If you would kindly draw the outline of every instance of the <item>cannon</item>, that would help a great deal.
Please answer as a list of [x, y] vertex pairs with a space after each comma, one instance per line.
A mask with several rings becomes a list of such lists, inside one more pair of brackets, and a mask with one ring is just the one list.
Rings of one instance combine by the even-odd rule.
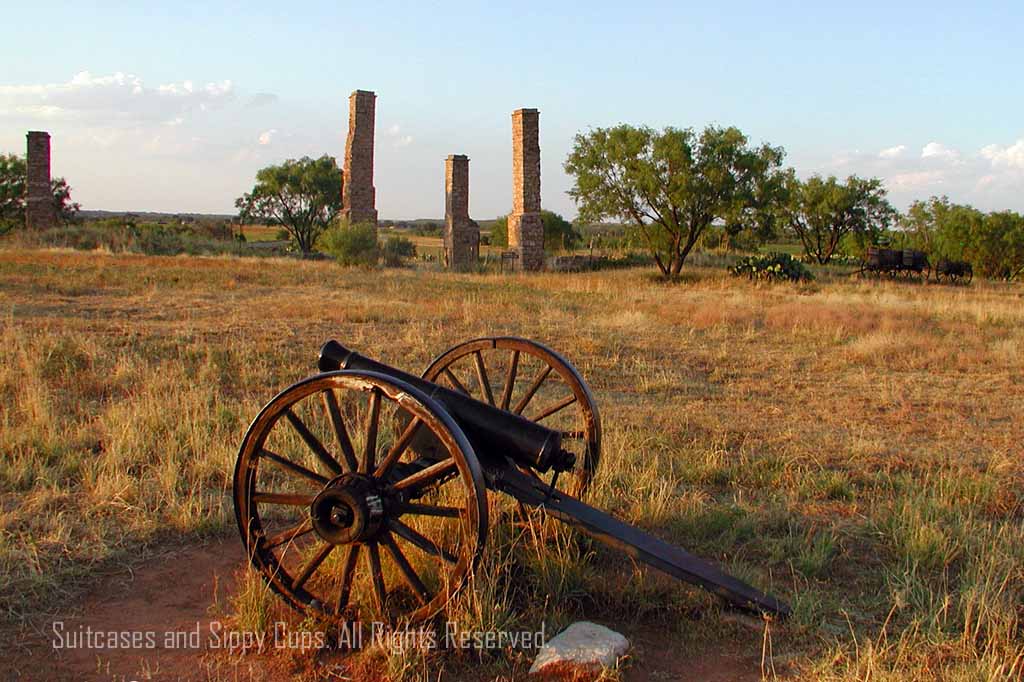
[[242, 440], [234, 472], [233, 492], [236, 520], [248, 558], [272, 590], [297, 610], [339, 624], [372, 618], [394, 623], [418, 623], [438, 615], [468, 583], [481, 558], [489, 526], [488, 490], [510, 497], [523, 509], [534, 508], [676, 578], [703, 587], [737, 608], [763, 614], [787, 616], [789, 606], [724, 572], [713, 563], [663, 541], [582, 502], [601, 456], [601, 425], [597, 405], [578, 371], [563, 357], [540, 343], [513, 337], [488, 337], [465, 342], [438, 356], [420, 376], [404, 372], [329, 341], [320, 349], [318, 373], [294, 384], [269, 401], [253, 421]]

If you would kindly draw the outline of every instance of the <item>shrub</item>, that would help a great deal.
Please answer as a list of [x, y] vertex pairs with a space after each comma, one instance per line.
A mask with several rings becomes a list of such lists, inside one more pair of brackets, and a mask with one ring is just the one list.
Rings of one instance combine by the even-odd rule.
[[334, 257], [341, 265], [372, 267], [377, 264], [380, 254], [380, 249], [377, 239], [377, 227], [371, 223], [358, 223], [350, 225], [344, 222], [340, 222], [322, 234], [320, 241], [320, 246], [325, 252]]
[[216, 238], [211, 234], [231, 234], [218, 230], [208, 230], [170, 224], [152, 223], [140, 223], [124, 218], [112, 218], [50, 228], [42, 231], [22, 232], [19, 236], [22, 245], [37, 247], [60, 247], [81, 250], [103, 249], [116, 253], [125, 252], [152, 255], [213, 255], [242, 253], [242, 245], [230, 238]]
[[389, 267], [398, 267], [402, 265], [405, 259], [416, 257], [416, 246], [410, 239], [401, 236], [393, 235], [386, 239], [383, 249], [383, 256], [384, 264]]
[[743, 259], [729, 271], [735, 276], [747, 275], [750, 280], [782, 281], [786, 280], [796, 282], [813, 280], [813, 276], [804, 264], [789, 254], [783, 253], [771, 253], [769, 254], [749, 256]]

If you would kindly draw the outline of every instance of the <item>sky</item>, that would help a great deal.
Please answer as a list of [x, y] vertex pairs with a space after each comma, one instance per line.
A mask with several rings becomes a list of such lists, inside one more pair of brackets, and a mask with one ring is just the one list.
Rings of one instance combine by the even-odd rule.
[[445, 157], [452, 153], [470, 156], [470, 215], [483, 220], [508, 212], [511, 205], [511, 111], [522, 107], [539, 108], [543, 206], [572, 218], [576, 213], [562, 165], [578, 132], [620, 124], [701, 128], [709, 124], [738, 126], [753, 142], [782, 146], [798, 174], [881, 177], [896, 208], [935, 194], [987, 210], [1024, 210], [1024, 91], [1022, 87], [1024, 2], [750, 2], [470, 2], [431, 3], [343, 2], [83, 3], [10, 3], [3, 11], [6, 33], [0, 45], [0, 153], [24, 153], [26, 130], [51, 132], [53, 174], [67, 178], [82, 208], [166, 212], [233, 212], [234, 199], [252, 187], [257, 169], [286, 159], [327, 154], [343, 160], [349, 94], [358, 88], [377, 92], [375, 182], [380, 218], [443, 217]]

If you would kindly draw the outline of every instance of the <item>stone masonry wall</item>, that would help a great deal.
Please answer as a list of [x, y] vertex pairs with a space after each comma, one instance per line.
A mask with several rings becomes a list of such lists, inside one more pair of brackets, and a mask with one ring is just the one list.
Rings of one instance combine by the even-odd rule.
[[343, 200], [342, 215], [352, 223], [361, 222], [377, 223], [377, 212], [375, 208], [375, 189], [373, 185], [374, 131], [375, 121], [375, 92], [358, 90], [349, 95], [349, 124], [344, 163], [342, 196]]
[[478, 263], [480, 232], [478, 224], [469, 218], [469, 158], [464, 155], [449, 155], [445, 162], [445, 190], [446, 194], [445, 211], [444, 243], [446, 264], [450, 269], [461, 270], [474, 269]]
[[513, 133], [513, 207], [508, 219], [508, 237], [509, 247], [518, 253], [517, 269], [533, 271], [542, 270], [544, 263], [543, 238], [543, 226], [541, 218], [539, 124], [539, 112], [535, 109], [519, 109], [512, 113]]
[[27, 172], [26, 195], [26, 227], [30, 229], [42, 229], [56, 225], [56, 217], [51, 186], [50, 136], [47, 132], [31, 131], [27, 135]]

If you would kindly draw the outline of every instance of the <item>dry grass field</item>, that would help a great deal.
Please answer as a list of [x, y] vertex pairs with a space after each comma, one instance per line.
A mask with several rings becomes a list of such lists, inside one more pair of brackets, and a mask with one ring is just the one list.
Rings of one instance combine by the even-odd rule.
[[[1024, 674], [1024, 287], [978, 282], [967, 288], [820, 277], [814, 284], [759, 286], [712, 269], [691, 268], [682, 284], [662, 285], [646, 270], [537, 276], [454, 275], [405, 269], [368, 271], [297, 260], [136, 256], [4, 249], [0, 258], [0, 614], [10, 629], [44, 621], [74, 606], [110, 566], [136, 565], [162, 546], [180, 546], [233, 533], [230, 472], [247, 423], [275, 392], [314, 371], [317, 349], [328, 338], [417, 373], [442, 349], [473, 336], [507, 334], [537, 339], [567, 355], [586, 377], [601, 409], [606, 446], [590, 502], [726, 567], [794, 605], [793, 618], [749, 628], [704, 593], [662, 577], [570, 532], [552, 536], [543, 551], [494, 531], [494, 568], [479, 580], [480, 597], [465, 600], [456, 616], [479, 626], [557, 627], [584, 616], [629, 632], [654, 627], [666, 652], [737, 650], [764, 662], [756, 675], [832, 680], [1020, 680]], [[427, 679], [524, 675], [524, 661], [495, 657], [458, 662], [442, 653], [411, 661], [385, 657], [372, 665], [380, 677]], [[226, 608], [246, 625], [265, 625], [274, 600], [244, 576]], [[657, 655], [650, 651], [626, 662], [622, 677], [636, 680]], [[311, 665], [308, 680], [327, 675]]]

